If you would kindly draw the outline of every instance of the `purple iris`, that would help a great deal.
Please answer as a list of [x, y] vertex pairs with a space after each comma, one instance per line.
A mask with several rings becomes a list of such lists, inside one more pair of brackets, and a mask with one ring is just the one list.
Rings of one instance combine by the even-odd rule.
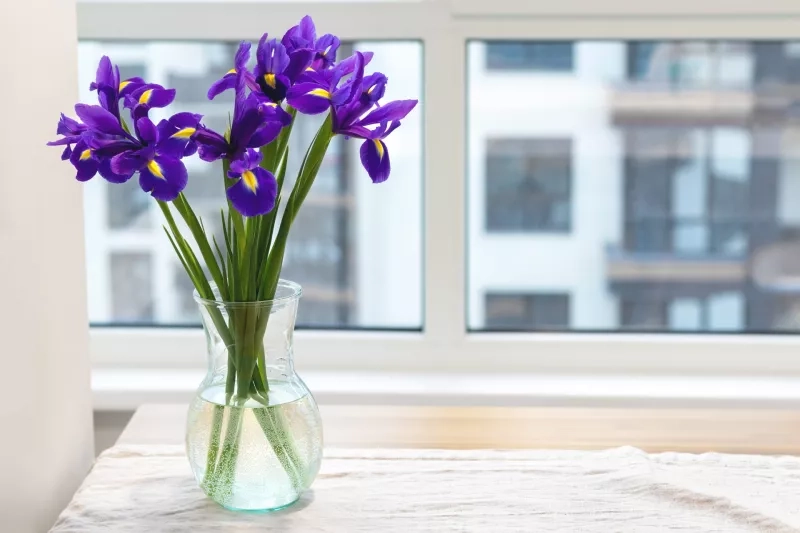
[[62, 161], [70, 158], [72, 151], [72, 145], [78, 143], [82, 138], [83, 133], [87, 131], [86, 126], [77, 121], [66, 116], [62, 113], [57, 126], [57, 134], [64, 137], [55, 141], [48, 142], [47, 145], [54, 146], [66, 145], [61, 157]]
[[[166, 106], [174, 99], [175, 91], [134, 78], [120, 82], [118, 70], [107, 57], [102, 57], [98, 68], [96, 80], [89, 88], [98, 92], [99, 105], [76, 104], [75, 110], [80, 122], [62, 115], [56, 132], [64, 137], [47, 144], [52, 145], [66, 145], [61, 159], [69, 158], [77, 172], [76, 178], [81, 181], [91, 179], [98, 171], [108, 182], [119, 183], [127, 181], [138, 171], [140, 177], [140, 187], [157, 199], [167, 201], [174, 200], [186, 186], [188, 174], [180, 158], [195, 152], [196, 146], [191, 138], [198, 126], [201, 116], [188, 113], [180, 113], [160, 122], [157, 128], [147, 116], [149, 108]], [[119, 101], [126, 99], [126, 107], [132, 108], [134, 132], [130, 134], [124, 127], [120, 116]]]
[[147, 116], [150, 109], [166, 107], [174, 101], [176, 94], [176, 89], [166, 89], [160, 85], [156, 84], [143, 84], [131, 91], [124, 96], [124, 107], [132, 109], [131, 114], [134, 121]]
[[270, 172], [260, 167], [262, 156], [258, 150], [248, 149], [240, 158], [231, 162], [228, 177], [234, 179], [236, 183], [227, 188], [227, 196], [234, 208], [244, 216], [251, 217], [266, 214], [274, 208], [277, 195], [277, 182], [275, 176]]
[[143, 79], [138, 77], [134, 77], [121, 81], [118, 67], [112, 64], [110, 60], [107, 56], [103, 56], [100, 61], [98, 67], [95, 81], [90, 84], [90, 90], [98, 92], [98, 100], [101, 106], [119, 118], [120, 114], [119, 109], [119, 100], [128, 96], [129, 94], [145, 84]]
[[[301, 82], [290, 89], [287, 99], [289, 103], [303, 113], [316, 114], [332, 109], [332, 133], [364, 139], [360, 152], [362, 164], [375, 184], [387, 180], [390, 172], [390, 163], [388, 150], [383, 140], [400, 125], [400, 121], [416, 106], [418, 100], [403, 100], [393, 101], [375, 109], [385, 91], [387, 77], [379, 72], [364, 77], [365, 56], [358, 51], [353, 58], [342, 62], [327, 73], [308, 73]], [[339, 87], [339, 83], [348, 71], [354, 71], [352, 76]], [[375, 129], [367, 128], [378, 125]]]
[[114, 125], [109, 119], [109, 115], [101, 106], [85, 106], [79, 111], [76, 105], [76, 111], [84, 121], [96, 134], [90, 138], [90, 146], [103, 163], [107, 161], [113, 176], [109, 181], [120, 182], [129, 180], [135, 172], [139, 172], [139, 183], [142, 189], [158, 200], [167, 201], [174, 200], [187, 185], [188, 173], [181, 159], [188, 150], [187, 147], [200, 119], [199, 115], [180, 113], [167, 120], [162, 120], [157, 128], [148, 117], [142, 117], [135, 121], [135, 136], [118, 131], [119, 125]]
[[291, 122], [291, 117], [275, 103], [265, 102], [257, 94], [244, 95], [247, 84], [244, 69], [236, 72], [234, 111], [231, 127], [227, 137], [201, 125], [197, 127], [191, 138], [198, 146], [198, 155], [205, 161], [212, 161], [223, 158], [230, 162], [229, 178], [238, 179], [237, 183], [228, 188], [228, 196], [233, 206], [244, 216], [256, 216], [270, 211], [274, 206], [277, 189], [274, 176], [263, 169], [256, 169], [262, 157], [255, 149], [270, 143], [277, 137], [281, 129]]
[[242, 40], [235, 55], [234, 62], [234, 68], [230, 69], [222, 78], [214, 82], [209, 89], [207, 95], [208, 99], [212, 100], [219, 94], [227, 90], [235, 88], [237, 77], [240, 72], [244, 75], [246, 84], [253, 90], [257, 90], [258, 88], [252, 75], [247, 69], [247, 65], [250, 55], [251, 43]]
[[299, 24], [289, 29], [282, 38], [281, 42], [288, 54], [291, 55], [296, 51], [303, 49], [309, 50], [313, 52], [311, 67], [315, 70], [327, 69], [335, 63], [337, 51], [340, 45], [339, 39], [335, 36], [331, 34], [325, 34], [317, 40], [315, 25], [310, 16], [305, 16], [301, 20]]
[[289, 88], [293, 85], [304, 71], [309, 67], [314, 56], [314, 51], [307, 49], [298, 49], [289, 54], [283, 44], [274, 39], [268, 39], [268, 35], [264, 34], [259, 42], [257, 50], [257, 63], [255, 71], [255, 79], [259, 88], [269, 101], [279, 103], [283, 101]]
[[[87, 106], [79, 103], [76, 107], [76, 112], [80, 118], [86, 122], [82, 115], [89, 117], [89, 125], [77, 121], [62, 114], [57, 127], [57, 134], [64, 136], [57, 140], [48, 142], [47, 145], [52, 146], [66, 145], [61, 157], [63, 161], [69, 159], [76, 170], [76, 179], [80, 181], [88, 181], [99, 171], [102, 176], [109, 181], [118, 183], [125, 181], [111, 171], [109, 161], [98, 156], [90, 144], [94, 135], [99, 134], [90, 127], [93, 124], [91, 114], [84, 113], [84, 108], [91, 107], [99, 109], [111, 118], [114, 123], [119, 124], [116, 118], [108, 111], [99, 106]], [[101, 120], [103, 127], [110, 126]]]
[[234, 114], [228, 138], [202, 125], [198, 126], [191, 139], [198, 144], [197, 153], [202, 160], [210, 162], [223, 158], [232, 161], [243, 156], [248, 148], [259, 148], [273, 141], [278, 135], [283, 127], [288, 124], [291, 118], [285, 111], [279, 110], [276, 104], [263, 103], [254, 94], [244, 97], [237, 96], [234, 109]]

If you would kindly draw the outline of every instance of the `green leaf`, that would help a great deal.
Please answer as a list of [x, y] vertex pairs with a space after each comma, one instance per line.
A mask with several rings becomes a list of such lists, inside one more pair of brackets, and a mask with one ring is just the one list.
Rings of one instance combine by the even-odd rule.
[[206, 234], [201, 223], [189, 204], [182, 192], [173, 202], [174, 205], [188, 227], [193, 236], [212, 278], [217, 286], [223, 300], [227, 300], [228, 296], [228, 288], [222, 275], [222, 271], [217, 261]]
[[268, 262], [261, 285], [259, 299], [270, 299], [274, 297], [281, 270], [290, 228], [315, 179], [333, 135], [332, 130], [332, 117], [329, 113], [325, 121], [321, 126], [307, 152], [282, 217], [277, 235], [269, 253]]

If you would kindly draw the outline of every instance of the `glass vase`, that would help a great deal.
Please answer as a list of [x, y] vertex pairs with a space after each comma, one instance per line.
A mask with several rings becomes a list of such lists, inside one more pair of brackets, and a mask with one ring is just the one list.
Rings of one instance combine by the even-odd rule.
[[318, 473], [323, 449], [322, 425], [317, 405], [312, 395], [293, 368], [293, 334], [301, 289], [299, 285], [280, 279], [274, 300], [241, 303], [206, 300], [195, 296], [200, 308], [208, 348], [208, 372], [198, 389], [188, 413], [186, 440], [187, 455], [194, 474], [202, 490], [216, 502], [231, 510], [266, 511], [279, 509], [295, 502], [310, 485]]

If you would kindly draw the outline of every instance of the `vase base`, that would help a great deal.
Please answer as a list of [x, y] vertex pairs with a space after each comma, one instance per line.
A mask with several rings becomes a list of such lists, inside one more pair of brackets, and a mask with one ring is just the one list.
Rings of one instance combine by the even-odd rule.
[[275, 512], [285, 509], [293, 505], [299, 501], [300, 497], [300, 496], [291, 501], [287, 503], [278, 506], [272, 507], [255, 509], [247, 508], [242, 508], [221, 504], [220, 505], [227, 510], [239, 513], [264, 514]]

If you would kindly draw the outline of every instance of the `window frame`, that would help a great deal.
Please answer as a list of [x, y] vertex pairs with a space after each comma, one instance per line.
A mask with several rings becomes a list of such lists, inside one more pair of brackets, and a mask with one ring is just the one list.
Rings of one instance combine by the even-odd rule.
[[[417, 332], [299, 331], [296, 336], [297, 365], [300, 371], [442, 373], [473, 375], [493, 373], [582, 375], [589, 372], [658, 375], [715, 375], [800, 376], [800, 336], [773, 334], [508, 333], [470, 332], [467, 325], [466, 265], [467, 44], [474, 39], [518, 40], [615, 39], [646, 40], [655, 35], [662, 39], [800, 39], [800, 4], [790, 0], [707, 2], [680, 0], [658, 5], [627, 0], [565, 0], [555, 3], [538, 0], [499, 0], [489, 3], [478, 0], [380, 0], [311, 2], [286, 0], [264, 2], [209, 0], [158, 2], [158, 16], [135, 1], [88, 0], [78, 3], [78, 35], [80, 39], [238, 40], [244, 38], [257, 39], [264, 30], [288, 27], [308, 12], [313, 14], [319, 25], [347, 40], [419, 40], [424, 44], [423, 215], [423, 331]], [[95, 369], [205, 369], [203, 336], [199, 329], [94, 327], [90, 333], [90, 351]], [[81, 205], [76, 205], [69, 215], [81, 218]], [[393, 24], [376, 26], [374, 20], [391, 20]]]

